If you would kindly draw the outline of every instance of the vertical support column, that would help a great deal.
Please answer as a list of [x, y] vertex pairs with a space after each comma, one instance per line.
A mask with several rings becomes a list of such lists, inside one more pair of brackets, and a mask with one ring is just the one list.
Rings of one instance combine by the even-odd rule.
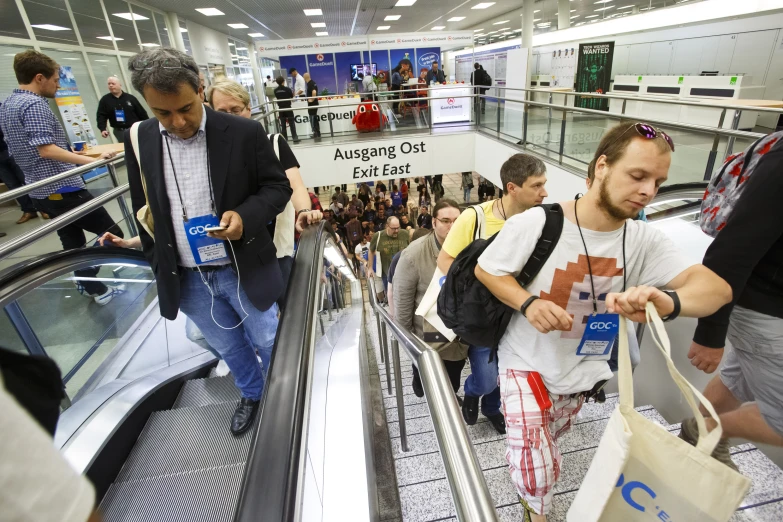
[[401, 370], [399, 348], [398, 340], [392, 336], [391, 342], [392, 354], [395, 366], [394, 375], [396, 398], [398, 413], [399, 424], [401, 443], [401, 450], [407, 453], [408, 449], [404, 399], [402, 393]]
[[251, 67], [255, 84], [255, 91], [259, 105], [264, 105], [266, 92], [265, 94], [264, 82], [259, 69], [257, 52], [254, 46], [254, 40], [251, 39], [248, 43]]
[[[709, 153], [707, 164], [703, 179], [705, 181], [710, 181], [717, 157], [717, 153], [721, 135], [716, 133], [713, 142], [712, 148]], [[718, 128], [722, 128], [727, 111], [725, 107], [721, 113], [717, 127]]]
[[527, 54], [526, 75], [524, 88], [530, 88], [530, 80], [532, 71], [531, 64], [533, 41], [533, 35], [534, 25], [533, 21], [535, 17], [534, 12], [534, 4], [533, 0], [524, 0], [523, 7], [521, 33], [521, 47], [527, 50]]
[[170, 41], [173, 47], [182, 52], [186, 52], [185, 44], [180, 31], [179, 21], [176, 13], [166, 12], [165, 15], [165, 20]]
[[570, 25], [570, 4], [569, 0], [558, 0], [558, 30], [567, 29]]

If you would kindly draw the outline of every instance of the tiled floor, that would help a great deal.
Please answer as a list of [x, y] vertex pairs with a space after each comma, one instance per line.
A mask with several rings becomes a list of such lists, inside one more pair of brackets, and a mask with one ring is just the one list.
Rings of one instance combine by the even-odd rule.
[[[367, 324], [378, 362], [380, 381], [397, 477], [403, 522], [429, 522], [445, 520], [456, 520], [453, 502], [425, 398], [416, 398], [410, 385], [412, 375], [409, 358], [401, 353], [401, 374], [408, 440], [408, 452], [402, 452], [400, 440], [400, 426], [396, 404], [396, 396], [388, 392], [385, 364], [380, 362], [380, 351], [375, 320], [370, 314]], [[556, 487], [553, 507], [548, 518], [549, 522], [563, 522], [591, 461], [609, 418], [617, 403], [617, 396], [611, 396], [605, 404], [588, 403], [583, 407], [572, 430], [561, 438], [560, 447], [563, 457], [561, 477]], [[754, 480], [751, 489], [731, 522], [777, 522], [783, 519], [783, 471], [750, 443], [732, 448], [733, 459], [742, 473]], [[476, 425], [468, 426], [467, 430], [496, 506], [499, 521], [522, 521], [522, 514], [515, 488], [510, 479], [505, 458], [505, 437], [495, 431], [485, 417], [480, 416]], [[651, 405], [637, 408], [644, 416], [674, 433], [678, 433], [679, 425], [670, 425]], [[462, 377], [467, 377], [470, 370], [468, 365]], [[390, 370], [393, 379], [394, 369], [391, 363]]]

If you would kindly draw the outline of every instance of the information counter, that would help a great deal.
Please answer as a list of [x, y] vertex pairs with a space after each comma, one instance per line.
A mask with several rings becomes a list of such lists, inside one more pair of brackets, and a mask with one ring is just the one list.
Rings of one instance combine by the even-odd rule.
[[[322, 136], [328, 136], [330, 132], [330, 120], [331, 122], [331, 130], [335, 133], [355, 132], [355, 127], [352, 120], [361, 101], [359, 95], [349, 95], [340, 97], [322, 98], [319, 101], [317, 116], [320, 120], [320, 130]], [[294, 111], [297, 135], [301, 138], [309, 138], [312, 134], [310, 116], [307, 110], [308, 106], [305, 99], [299, 98], [291, 102], [292, 109], [301, 109]], [[289, 133], [289, 140], [293, 137]]]

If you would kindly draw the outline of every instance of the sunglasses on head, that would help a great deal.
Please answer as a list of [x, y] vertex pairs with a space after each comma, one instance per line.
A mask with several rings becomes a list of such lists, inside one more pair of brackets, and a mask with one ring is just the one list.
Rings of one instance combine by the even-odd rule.
[[668, 144], [672, 152], [674, 152], [675, 148], [672, 138], [664, 132], [656, 129], [648, 124], [639, 122], [634, 124], [625, 131], [617, 138], [618, 140], [631, 129], [635, 129], [638, 135], [646, 139], [654, 139], [660, 137]]

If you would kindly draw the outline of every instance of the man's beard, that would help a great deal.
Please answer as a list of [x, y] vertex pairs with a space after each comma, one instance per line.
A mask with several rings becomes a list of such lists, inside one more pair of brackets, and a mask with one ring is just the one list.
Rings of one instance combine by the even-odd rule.
[[611, 200], [609, 192], [607, 188], [608, 183], [611, 177], [611, 173], [604, 178], [604, 179], [599, 188], [599, 199], [598, 201], [599, 207], [611, 217], [619, 221], [623, 221], [627, 219], [632, 219], [638, 215], [638, 211], [627, 211], [620, 207], [615, 205]]

